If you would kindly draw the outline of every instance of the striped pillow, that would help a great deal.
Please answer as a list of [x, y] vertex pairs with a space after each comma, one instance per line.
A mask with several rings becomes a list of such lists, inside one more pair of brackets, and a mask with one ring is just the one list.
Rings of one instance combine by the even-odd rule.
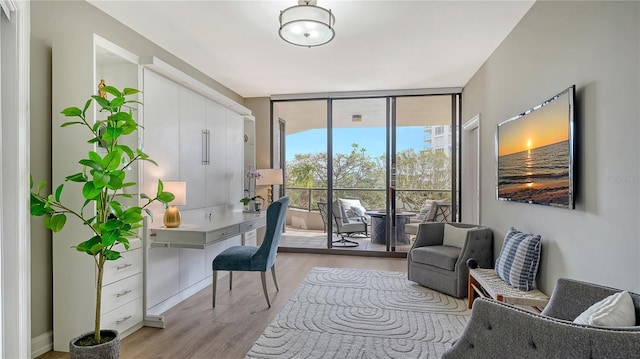
[[496, 261], [495, 270], [498, 276], [511, 286], [524, 291], [528, 291], [535, 288], [535, 279], [538, 267], [541, 248], [541, 239], [540, 235], [527, 234], [519, 231], [512, 227], [506, 235], [500, 254]]

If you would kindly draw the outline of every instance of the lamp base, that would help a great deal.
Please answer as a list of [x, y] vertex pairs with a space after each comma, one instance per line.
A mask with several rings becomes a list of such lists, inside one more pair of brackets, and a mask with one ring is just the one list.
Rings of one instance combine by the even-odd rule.
[[170, 206], [166, 211], [163, 218], [163, 222], [166, 228], [176, 228], [180, 226], [181, 222], [181, 215], [178, 209], [174, 206]]

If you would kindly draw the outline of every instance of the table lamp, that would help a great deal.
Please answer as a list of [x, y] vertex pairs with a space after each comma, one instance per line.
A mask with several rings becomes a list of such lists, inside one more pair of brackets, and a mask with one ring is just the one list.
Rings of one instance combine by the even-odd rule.
[[256, 179], [256, 187], [261, 185], [265, 186], [269, 186], [267, 189], [267, 205], [272, 202], [272, 185], [283, 185], [283, 174], [282, 169], [276, 168], [278, 169], [259, 169], [257, 170], [260, 174], [262, 176]]
[[176, 228], [180, 226], [181, 222], [181, 214], [176, 206], [182, 206], [186, 205], [186, 181], [163, 181], [164, 191], [174, 193], [175, 198], [170, 204], [169, 208], [165, 212], [163, 220], [165, 227], [170, 228]]

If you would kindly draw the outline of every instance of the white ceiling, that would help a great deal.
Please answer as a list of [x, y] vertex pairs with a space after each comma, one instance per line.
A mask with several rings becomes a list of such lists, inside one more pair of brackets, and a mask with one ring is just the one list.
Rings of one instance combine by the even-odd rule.
[[335, 39], [326, 45], [312, 48], [293, 46], [278, 37], [278, 18], [280, 10], [296, 5], [298, 1], [133, 1], [87, 0], [92, 4], [243, 97], [260, 97], [278, 94], [461, 87], [466, 83], [530, 8], [535, 1], [340, 1], [318, 0], [318, 5], [331, 10], [335, 16]]

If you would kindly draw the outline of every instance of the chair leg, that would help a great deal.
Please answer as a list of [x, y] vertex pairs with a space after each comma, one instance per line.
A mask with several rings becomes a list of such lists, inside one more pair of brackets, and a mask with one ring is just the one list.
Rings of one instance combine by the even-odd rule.
[[229, 271], [229, 289], [231, 292], [232, 288], [232, 271]]
[[267, 290], [266, 281], [266, 272], [260, 272], [261, 274], [261, 278], [264, 295], [266, 299], [269, 309], [271, 306]]
[[217, 271], [213, 271], [212, 282], [212, 307], [216, 308], [215, 307], [216, 301], [216, 295], [217, 277]]
[[275, 264], [274, 264], [271, 269], [271, 271], [274, 283], [277, 291], [279, 291], [278, 283], [277, 282], [275, 268]]

